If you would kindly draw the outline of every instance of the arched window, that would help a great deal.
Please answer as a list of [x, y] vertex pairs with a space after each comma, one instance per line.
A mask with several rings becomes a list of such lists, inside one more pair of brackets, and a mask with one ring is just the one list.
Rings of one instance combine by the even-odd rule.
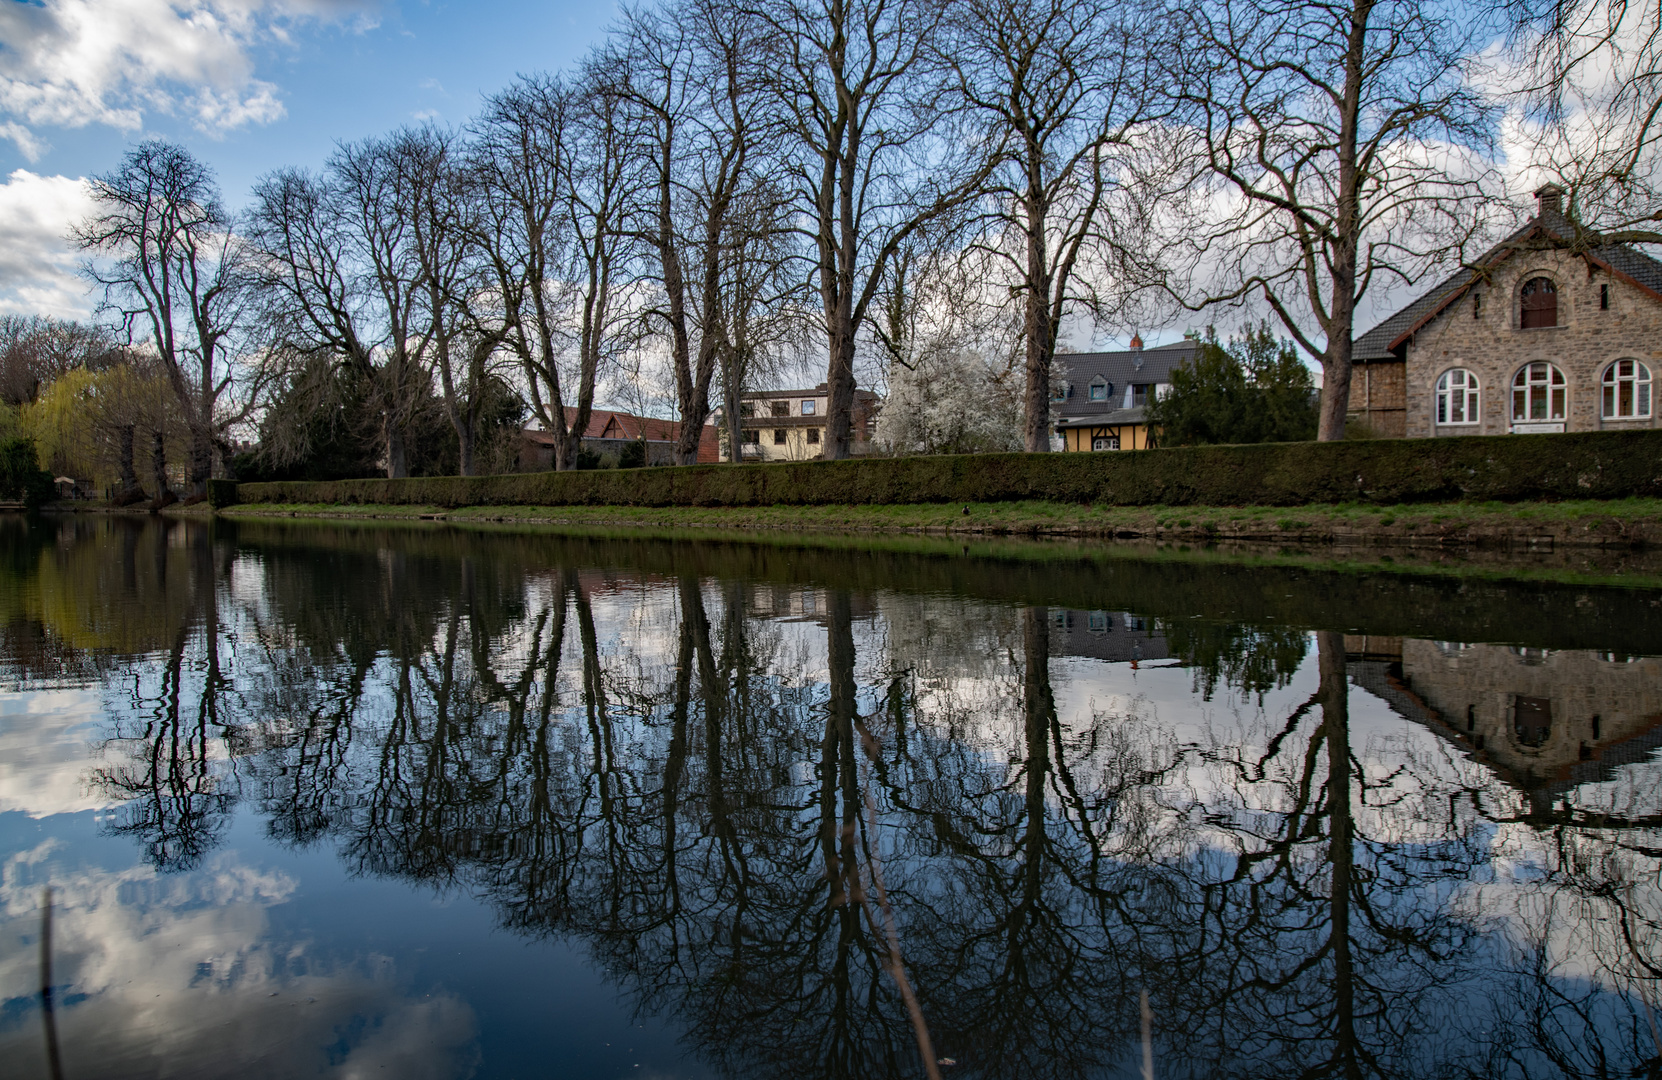
[[1526, 329], [1558, 326], [1556, 285], [1544, 276], [1531, 279], [1524, 284], [1521, 297], [1521, 326]]
[[1567, 383], [1561, 370], [1551, 363], [1535, 362], [1520, 369], [1513, 379], [1512, 421], [1543, 421], [1564, 420], [1567, 410]]
[[1464, 368], [1455, 368], [1444, 372], [1438, 381], [1436, 389], [1436, 423], [1440, 425], [1464, 425], [1475, 424], [1480, 421], [1479, 396], [1479, 381], [1475, 374]]
[[1638, 360], [1623, 359], [1608, 365], [1603, 376], [1603, 416], [1607, 419], [1645, 418], [1651, 416], [1652, 375], [1648, 366]]

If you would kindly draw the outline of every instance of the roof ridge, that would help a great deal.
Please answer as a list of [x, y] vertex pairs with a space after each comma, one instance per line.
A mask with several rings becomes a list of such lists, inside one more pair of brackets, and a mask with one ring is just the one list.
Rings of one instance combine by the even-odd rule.
[[[1571, 241], [1578, 226], [1566, 215], [1543, 209], [1513, 232], [1487, 249], [1478, 259], [1441, 278], [1435, 285], [1398, 308], [1366, 331], [1353, 337], [1353, 359], [1387, 359], [1398, 342], [1438, 315], [1485, 276], [1485, 272], [1517, 254], [1523, 241], [1538, 231], [1564, 246], [1581, 246]], [[1586, 258], [1662, 300], [1662, 261], [1623, 243], [1598, 243], [1603, 236], [1595, 230], [1582, 228], [1581, 236], [1595, 241], [1574, 254]]]

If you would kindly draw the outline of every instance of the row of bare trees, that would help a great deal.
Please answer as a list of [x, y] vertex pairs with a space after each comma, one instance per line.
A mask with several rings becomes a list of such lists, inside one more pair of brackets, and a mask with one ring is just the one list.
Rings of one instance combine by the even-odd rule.
[[[674, 409], [681, 426], [675, 461], [695, 461], [700, 432], [718, 408], [736, 447], [742, 392], [771, 357], [822, 354], [829, 397], [824, 456], [851, 455], [857, 364], [912, 367], [924, 350], [916, 339], [949, 323], [1005, 324], [1009, 374], [1020, 372], [1023, 447], [1048, 450], [1053, 360], [1066, 327], [1143, 327], [1221, 306], [1264, 309], [1324, 372], [1320, 439], [1343, 436], [1357, 315], [1375, 294], [1470, 261], [1507, 217], [1492, 44], [1508, 31], [1536, 57], [1543, 35], [1564, 45], [1526, 91], [1561, 103], [1585, 73], [1576, 40], [1619, 49], [1643, 18], [1618, 12], [1540, 27], [1529, 10], [1399, 0], [1208, 0], [1198, 5], [1127, 0], [668, 0], [632, 10], [573, 72], [518, 77], [458, 131], [423, 125], [340, 146], [319, 171], [280, 169], [257, 183], [247, 215], [232, 219], [204, 166], [178, 147], [144, 142], [94, 188], [100, 211], [75, 232], [108, 308], [149, 338], [191, 433], [190, 485], [204, 486], [216, 437], [260, 407], [252, 387], [296, 394], [323, 368], [365, 388], [386, 475], [406, 475], [414, 413], [436, 397], [457, 438], [461, 473], [477, 471], [481, 419], [494, 393], [515, 392], [556, 439], [555, 467], [572, 468], [597, 399], [625, 387]], [[1614, 95], [1630, 141], [1627, 178], [1576, 181], [1620, 217], [1649, 158], [1655, 98], [1647, 82]], [[267, 452], [297, 457], [308, 448], [274, 430]], [[1562, 177], [1591, 163], [1548, 159]], [[1655, 50], [1633, 46], [1641, 69]]]

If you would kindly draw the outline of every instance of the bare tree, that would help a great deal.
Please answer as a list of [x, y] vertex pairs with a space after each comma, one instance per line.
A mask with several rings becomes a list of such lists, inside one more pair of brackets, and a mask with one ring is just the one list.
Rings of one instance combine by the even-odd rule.
[[955, 71], [959, 92], [991, 130], [986, 141], [1008, 151], [993, 176], [981, 234], [965, 250], [1003, 267], [1022, 311], [1025, 344], [1024, 447], [1028, 452], [1048, 451], [1052, 360], [1063, 319], [1075, 310], [1101, 315], [1100, 269], [1106, 260], [1093, 260], [1094, 249], [1103, 242], [1102, 222], [1124, 174], [1112, 158], [1150, 117], [1161, 76], [1144, 44], [1146, 28], [1133, 25], [1126, 14], [1135, 8], [1102, 0], [967, 0], [954, 6], [942, 58]]
[[419, 295], [421, 330], [439, 385], [443, 408], [458, 438], [460, 475], [475, 475], [480, 418], [496, 387], [494, 363], [498, 350], [510, 333], [509, 322], [481, 252], [489, 235], [477, 172], [464, 166], [454, 136], [430, 127], [405, 132], [393, 146], [407, 177], [408, 203], [399, 208], [408, 218], [421, 288]]
[[847, 458], [851, 451], [857, 337], [896, 257], [918, 233], [943, 222], [977, 195], [998, 156], [974, 136], [951, 107], [950, 80], [933, 47], [946, 7], [923, 0], [763, 0], [755, 9], [769, 30], [771, 49], [767, 56], [771, 95], [788, 128], [787, 158], [802, 240], [812, 249], [808, 259], [823, 314], [828, 351], [828, 399], [825, 459]]
[[273, 335], [282, 347], [272, 355], [298, 358], [325, 353], [368, 385], [381, 425], [380, 438], [387, 477], [408, 476], [407, 427], [426, 390], [428, 338], [421, 323], [424, 282], [412, 224], [413, 186], [417, 181], [399, 144], [411, 134], [340, 145], [321, 176], [285, 169], [262, 179], [255, 187], [250, 235], [261, 256], [260, 279]]
[[1554, 180], [1567, 190], [1567, 221], [1576, 234], [1566, 238], [1578, 246], [1605, 242], [1662, 243], [1662, 110], [1662, 20], [1655, 5], [1613, 0], [1510, 0], [1502, 6], [1513, 21], [1510, 47], [1496, 57], [1506, 68], [1489, 72], [1497, 86], [1512, 89], [1535, 180]]
[[72, 240], [90, 256], [83, 273], [103, 291], [102, 308], [118, 312], [129, 335], [137, 328], [149, 333], [153, 350], [171, 386], [191, 438], [185, 481], [191, 497], [203, 496], [212, 473], [215, 444], [227, 418], [216, 414], [233, 377], [227, 340], [244, 320], [247, 290], [243, 247], [224, 208], [210, 170], [182, 147], [152, 139], [135, 146], [115, 171], [90, 181], [96, 212], [71, 230]]
[[628, 116], [616, 90], [595, 70], [574, 87], [548, 76], [523, 77], [487, 103], [484, 116], [476, 123], [476, 166], [486, 201], [482, 230], [492, 274], [506, 312], [507, 343], [520, 362], [535, 416], [556, 435], [555, 468], [574, 469], [582, 436], [592, 414], [599, 371], [626, 342], [625, 328], [632, 317], [627, 294], [635, 251], [627, 216], [639, 187]]
[[[769, 171], [779, 159], [772, 151], [779, 130], [767, 117], [761, 93], [761, 21], [719, 0], [690, 0], [664, 10], [637, 10], [628, 14], [616, 50], [606, 54], [621, 97], [636, 113], [646, 179], [637, 229], [652, 256], [661, 299], [647, 314], [666, 334], [680, 423], [675, 463], [695, 464], [701, 432], [712, 412], [710, 389], [723, 356], [734, 356], [732, 303], [749, 303], [763, 284], [742, 262], [768, 249], [754, 241], [783, 231], [783, 192]], [[751, 277], [751, 293], [741, 298], [730, 288], [737, 277]]]
[[1170, 126], [1169, 157], [1188, 164], [1167, 193], [1166, 204], [1183, 208], [1173, 219], [1172, 255], [1188, 262], [1163, 284], [1189, 309], [1261, 299], [1323, 371], [1319, 440], [1343, 437], [1352, 375], [1352, 342], [1357, 306], [1369, 289], [1416, 281], [1433, 267], [1459, 259], [1480, 230], [1496, 177], [1486, 162], [1494, 136], [1495, 108], [1466, 77], [1471, 47], [1482, 38], [1481, 19], [1464, 6], [1410, 0], [1213, 0], [1195, 5], [1172, 5], [1163, 16], [1171, 36], [1161, 52], [1175, 65], [1180, 125]]
[[113, 331], [105, 326], [40, 316], [0, 315], [0, 400], [12, 406], [34, 400], [41, 388], [69, 371], [81, 368], [97, 370], [121, 361], [126, 352], [119, 347]]
[[[565, 432], [560, 358], [567, 342], [563, 316], [566, 289], [562, 276], [570, 240], [566, 227], [567, 194], [571, 164], [571, 94], [559, 80], [543, 76], [522, 77], [487, 101], [483, 115], [474, 122], [471, 165], [482, 203], [478, 223], [482, 248], [504, 310], [508, 345], [517, 359], [537, 417], [549, 431]], [[555, 468], [571, 468], [563, 437], [555, 446]]]

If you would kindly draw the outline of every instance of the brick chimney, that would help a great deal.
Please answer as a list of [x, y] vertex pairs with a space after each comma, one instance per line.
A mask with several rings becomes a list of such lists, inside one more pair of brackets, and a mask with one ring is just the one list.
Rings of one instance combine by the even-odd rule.
[[1563, 215], [1563, 198], [1565, 191], [1562, 187], [1550, 182], [1537, 189], [1534, 193], [1538, 203], [1538, 216], [1549, 212], [1559, 215]]

